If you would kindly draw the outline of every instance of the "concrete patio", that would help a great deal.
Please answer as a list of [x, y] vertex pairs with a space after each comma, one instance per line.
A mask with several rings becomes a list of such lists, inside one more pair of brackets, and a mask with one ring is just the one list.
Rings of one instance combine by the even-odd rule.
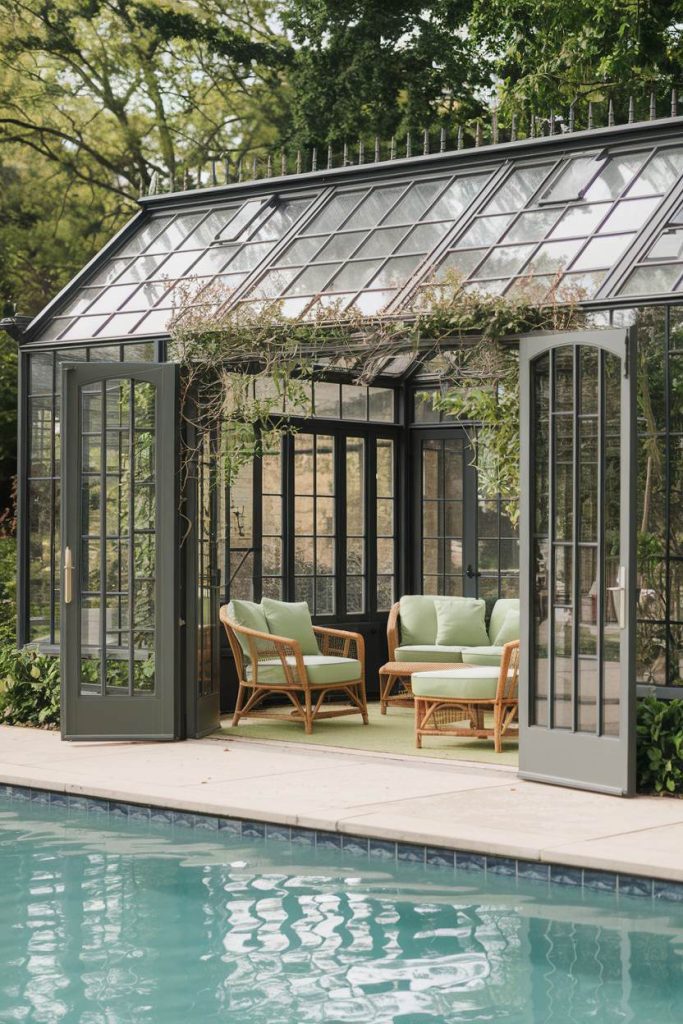
[[636, 874], [683, 882], [683, 800], [643, 797], [631, 800], [519, 781], [513, 768], [333, 750], [225, 737], [179, 743], [65, 743], [53, 732], [0, 726], [0, 782], [184, 810], [244, 818], [546, 862]]

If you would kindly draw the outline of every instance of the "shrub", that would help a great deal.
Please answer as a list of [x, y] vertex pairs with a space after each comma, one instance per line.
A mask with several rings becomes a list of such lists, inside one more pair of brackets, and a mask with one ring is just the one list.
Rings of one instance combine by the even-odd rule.
[[683, 794], [683, 699], [664, 701], [649, 696], [638, 703], [637, 720], [637, 786], [638, 790], [665, 794]]
[[58, 728], [60, 720], [60, 667], [58, 658], [41, 654], [37, 650], [29, 648], [19, 651], [9, 646], [0, 646], [0, 722], [9, 725], [22, 725], [47, 728]]

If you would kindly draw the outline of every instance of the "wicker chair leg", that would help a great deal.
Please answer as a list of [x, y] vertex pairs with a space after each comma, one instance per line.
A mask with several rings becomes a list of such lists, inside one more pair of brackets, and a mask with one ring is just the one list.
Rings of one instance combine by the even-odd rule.
[[312, 734], [313, 728], [313, 718], [312, 697], [310, 689], [307, 687], [305, 691], [305, 733], [308, 735]]
[[414, 706], [415, 710], [415, 744], [417, 749], [422, 749], [422, 736], [419, 730], [421, 726], [423, 711], [422, 702], [419, 698], [415, 698]]
[[246, 689], [240, 681], [238, 689], [238, 694], [232, 721], [232, 725], [233, 727], [237, 726], [241, 717], [241, 709], [243, 707]]
[[502, 705], [496, 704], [494, 708], [494, 749], [496, 754], [502, 753], [502, 744], [503, 710]]
[[368, 725], [369, 723], [366, 690], [365, 679], [363, 678], [358, 687], [359, 696], [362, 706], [362, 718], [363, 724]]

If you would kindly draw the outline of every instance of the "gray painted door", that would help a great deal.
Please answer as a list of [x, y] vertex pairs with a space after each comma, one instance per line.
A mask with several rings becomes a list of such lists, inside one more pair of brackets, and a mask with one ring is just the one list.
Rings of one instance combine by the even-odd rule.
[[177, 369], [172, 365], [108, 364], [65, 364], [63, 371], [62, 568], [61, 606], [62, 732], [65, 739], [175, 739], [180, 733], [178, 610], [179, 606], [176, 445]]
[[526, 778], [623, 795], [633, 794], [635, 773], [635, 672], [634, 668], [635, 586], [634, 504], [635, 500], [635, 339], [622, 329], [560, 334], [520, 341], [522, 499], [520, 529], [520, 576], [522, 656], [520, 678], [520, 774]]

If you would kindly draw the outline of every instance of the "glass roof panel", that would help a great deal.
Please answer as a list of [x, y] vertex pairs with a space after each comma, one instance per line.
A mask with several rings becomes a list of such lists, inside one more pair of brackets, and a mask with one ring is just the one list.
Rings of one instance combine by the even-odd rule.
[[[529, 286], [529, 275], [553, 275], [553, 291], [559, 295], [562, 274], [571, 275], [566, 291], [581, 289], [582, 298], [592, 298], [607, 276], [595, 272], [613, 268], [636, 237], [636, 231], [651, 220], [671, 184], [683, 173], [683, 147], [666, 147], [660, 151], [644, 148], [628, 153], [597, 150], [553, 164], [546, 162], [511, 169], [482, 212], [490, 216], [477, 216], [449, 251], [441, 249], [440, 265], [430, 271], [433, 279], [442, 280], [450, 268], [464, 279], [464, 283], [508, 279], [509, 294], [522, 294]], [[510, 217], [506, 232], [501, 232], [505, 216]], [[427, 278], [419, 287], [430, 284]], [[511, 287], [517, 278], [521, 284]]]
[[[310, 311], [321, 308], [316, 298], [321, 294], [330, 295], [354, 292], [354, 307], [376, 311], [384, 293], [387, 302], [408, 282], [415, 270], [452, 229], [457, 217], [474, 200], [491, 176], [491, 171], [472, 174], [442, 175], [423, 182], [407, 180], [401, 183], [379, 184], [369, 190], [350, 189], [347, 193], [332, 194], [323, 208], [307, 223], [303, 224], [297, 236], [276, 258], [273, 265], [248, 293], [247, 298], [272, 299], [308, 294], [311, 300]], [[299, 265], [298, 276], [282, 276], [279, 271]], [[361, 301], [359, 295], [366, 287], [375, 290], [374, 297]], [[317, 251], [310, 245], [314, 232], [317, 239]]]
[[[260, 196], [250, 186], [248, 199], [216, 194], [179, 201], [177, 213], [165, 206], [133, 223], [128, 237], [116, 243], [88, 276], [67, 291], [62, 305], [35, 339], [68, 340], [136, 335], [161, 331], [188, 296], [195, 309], [233, 302], [260, 308], [268, 301], [280, 299], [285, 316], [306, 316], [318, 310], [353, 307], [373, 315], [400, 298], [407, 310], [423, 305], [421, 289], [434, 283], [443, 290], [450, 272], [461, 278], [464, 289], [496, 294], [593, 298], [615, 267], [621, 295], [656, 295], [677, 290], [683, 279], [683, 206], [677, 209], [646, 246], [637, 244], [638, 232], [654, 222], [663, 199], [683, 176], [683, 144], [623, 144], [578, 151], [558, 137], [554, 156], [552, 142], [544, 139], [541, 156], [516, 158], [512, 149], [489, 147], [478, 157], [446, 157], [441, 165], [415, 163], [413, 173], [379, 164], [362, 168], [362, 183], [322, 177], [279, 196], [264, 179]], [[623, 256], [633, 253], [639, 260], [629, 267]]]
[[[173, 305], [172, 291], [182, 282], [188, 282], [191, 293], [212, 283], [226, 289], [226, 297], [267, 257], [276, 243], [310, 206], [318, 193], [316, 189], [309, 196], [283, 199], [271, 195], [239, 203], [231, 203], [172, 216], [151, 216], [95, 276], [98, 287], [82, 286], [55, 322], [62, 325], [59, 333], [70, 338], [137, 333], [163, 321], [161, 316], [140, 318], [161, 302], [166, 310]], [[71, 316], [87, 313], [82, 322], [72, 322]], [[111, 316], [111, 323], [94, 315], [105, 313]], [[132, 311], [138, 311], [133, 325]]]

